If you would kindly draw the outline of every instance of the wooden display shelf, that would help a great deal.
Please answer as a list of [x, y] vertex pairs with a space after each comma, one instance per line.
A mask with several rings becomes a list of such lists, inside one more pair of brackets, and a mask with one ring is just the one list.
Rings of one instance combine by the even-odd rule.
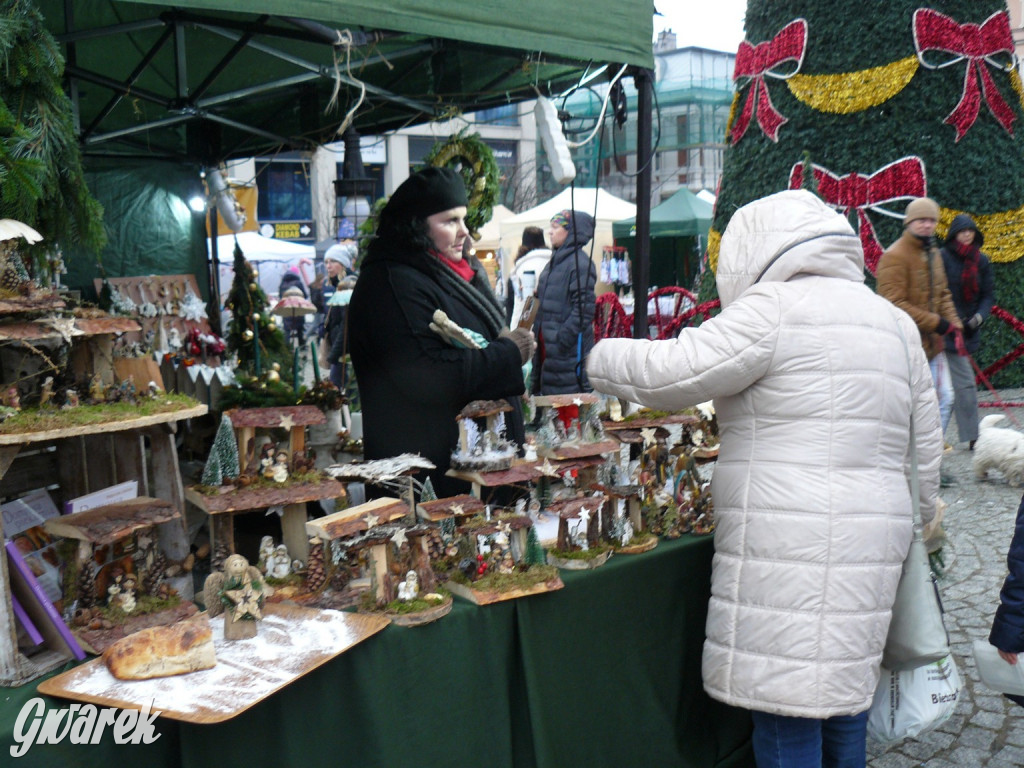
[[131, 430], [203, 416], [209, 411], [207, 405], [197, 405], [189, 408], [121, 420], [107, 421], [101, 423], [73, 426], [34, 432], [0, 432], [0, 446], [21, 446], [33, 443], [119, 431]]

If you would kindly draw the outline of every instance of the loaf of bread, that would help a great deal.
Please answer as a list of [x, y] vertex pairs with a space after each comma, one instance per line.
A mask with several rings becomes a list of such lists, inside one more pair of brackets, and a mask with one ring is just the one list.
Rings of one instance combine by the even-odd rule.
[[112, 675], [121, 680], [137, 680], [177, 675], [212, 668], [216, 662], [211, 630], [208, 619], [205, 613], [169, 626], [153, 627], [136, 632], [117, 641], [103, 652], [102, 658]]

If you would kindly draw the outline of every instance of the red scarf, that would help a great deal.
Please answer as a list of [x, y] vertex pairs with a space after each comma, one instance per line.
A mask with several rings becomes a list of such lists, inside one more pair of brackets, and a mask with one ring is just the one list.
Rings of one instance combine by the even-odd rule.
[[474, 274], [473, 266], [463, 259], [457, 261], [451, 260], [439, 252], [434, 251], [435, 255], [439, 258], [441, 262], [451, 268], [455, 273], [468, 282], [471, 282]]
[[960, 279], [962, 296], [965, 302], [970, 303], [976, 299], [979, 293], [979, 249], [973, 244], [964, 244], [957, 242], [955, 246], [957, 254], [962, 259], [962, 268]]

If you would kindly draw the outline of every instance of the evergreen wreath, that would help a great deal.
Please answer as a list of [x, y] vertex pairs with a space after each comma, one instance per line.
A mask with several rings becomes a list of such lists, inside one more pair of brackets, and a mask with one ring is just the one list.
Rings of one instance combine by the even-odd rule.
[[467, 187], [468, 201], [468, 211], [465, 221], [473, 240], [480, 240], [479, 230], [491, 219], [493, 207], [498, 200], [500, 171], [491, 148], [483, 142], [478, 134], [468, 134], [463, 131], [435, 144], [425, 158], [425, 164], [440, 167], [454, 167], [461, 164], [460, 172]]

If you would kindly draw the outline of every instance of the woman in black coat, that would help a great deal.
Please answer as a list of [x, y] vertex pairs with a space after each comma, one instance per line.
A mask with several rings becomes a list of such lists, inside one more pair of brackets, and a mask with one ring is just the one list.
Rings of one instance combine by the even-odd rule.
[[[506, 399], [513, 408], [506, 414], [507, 436], [521, 445], [525, 435], [519, 396], [525, 391], [522, 366], [532, 353], [533, 339], [530, 331], [505, 329], [503, 312], [478, 262], [475, 266], [461, 256], [468, 233], [464, 223], [467, 200], [462, 178], [452, 170], [430, 167], [412, 175], [397, 189], [381, 213], [376, 237], [371, 243], [349, 305], [349, 345], [362, 403], [365, 458], [380, 459], [406, 452], [419, 453], [438, 467], [429, 475], [439, 498], [467, 491], [468, 484], [444, 476], [458, 440], [457, 415], [472, 400]], [[457, 347], [430, 328], [435, 311], [441, 310], [457, 325], [480, 334], [488, 343], [482, 350]]]

